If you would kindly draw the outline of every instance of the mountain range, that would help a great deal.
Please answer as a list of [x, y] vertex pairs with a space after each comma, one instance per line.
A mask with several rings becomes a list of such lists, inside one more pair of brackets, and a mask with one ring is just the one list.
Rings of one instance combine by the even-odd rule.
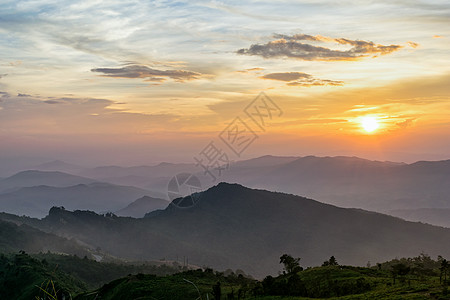
[[54, 171], [24, 171], [4, 179], [0, 181], [0, 203], [1, 211], [21, 215], [25, 215], [33, 217], [44, 217], [52, 206], [63, 206], [73, 210], [80, 209], [86, 209], [100, 212], [117, 211], [125, 207], [135, 200], [148, 194], [148, 191], [135, 187], [114, 185], [109, 183], [99, 182], [92, 179]]
[[424, 223], [433, 224], [439, 226], [446, 227], [450, 228], [450, 208], [445, 209], [433, 208], [422, 208], [420, 209], [401, 209], [390, 211], [389, 214], [395, 216], [399, 217], [406, 220], [415, 221], [419, 221]]
[[450, 256], [450, 229], [405, 221], [398, 218], [359, 209], [340, 208], [295, 195], [251, 189], [237, 184], [221, 183], [201, 193], [195, 206], [181, 208], [170, 204], [166, 209], [140, 219], [126, 218], [111, 215], [100, 215], [86, 211], [70, 211], [60, 208], [52, 208], [48, 216], [41, 220], [26, 218], [18, 218], [24, 223], [55, 235], [70, 237], [94, 248], [99, 248], [115, 256], [130, 260], [142, 260], [173, 259], [184, 256], [191, 262], [201, 266], [210, 266], [217, 269], [240, 268], [253, 275], [275, 274], [279, 270], [278, 259], [284, 252], [302, 258], [302, 266], [317, 265], [333, 255], [343, 264], [364, 265], [369, 261], [373, 263], [401, 256], [413, 256], [424, 251], [433, 256], [441, 255], [445, 257]]
[[[309, 197], [327, 203], [345, 207], [353, 207], [382, 212], [387, 212], [394, 209], [415, 208], [450, 208], [450, 200], [447, 196], [450, 192], [450, 160], [431, 162], [419, 162], [411, 164], [372, 161], [353, 157], [318, 157], [310, 156], [296, 159], [292, 161], [268, 167], [261, 167], [256, 170], [241, 167], [238, 163], [219, 180], [240, 183], [250, 187], [286, 192]], [[263, 157], [259, 160], [268, 159]]]
[[147, 213], [152, 212], [158, 210], [162, 210], [166, 208], [171, 203], [164, 199], [148, 197], [149, 196], [145, 196], [138, 199], [131, 203], [126, 207], [114, 213], [119, 216], [127, 216], [136, 218], [140, 218], [144, 217]]
[[0, 180], [0, 193], [4, 193], [10, 191], [16, 190], [23, 187], [30, 187], [46, 185], [56, 187], [66, 187], [79, 184], [90, 184], [96, 182], [96, 180], [57, 171], [48, 171], [30, 170], [26, 170], [18, 173], [12, 176]]
[[[406, 217], [406, 214], [397, 214], [398, 210], [439, 209], [450, 209], [450, 201], [448, 197], [450, 193], [450, 160], [438, 161], [421, 161], [411, 164], [392, 162], [372, 161], [355, 157], [282, 157], [266, 155], [262, 157], [234, 162], [214, 182], [206, 176], [201, 168], [192, 164], [161, 163], [157, 165], [128, 167], [112, 166], [84, 168], [58, 161], [51, 162], [36, 167], [47, 171], [25, 171], [4, 179], [0, 180], [0, 194], [15, 192], [21, 187], [34, 187], [44, 185], [51, 187], [67, 187], [82, 184], [92, 184], [98, 182], [109, 183], [112, 189], [117, 189], [116, 185], [137, 188], [143, 192], [134, 199], [135, 194], [126, 197], [116, 206], [95, 208], [97, 212], [108, 211], [117, 212], [144, 195], [160, 199], [167, 199], [167, 191], [169, 180], [179, 173], [192, 173], [201, 180], [203, 189], [209, 188], [219, 181], [242, 184], [249, 187], [290, 193], [315, 199], [322, 202], [349, 208], [358, 208]], [[426, 218], [416, 213], [409, 213], [407, 219], [415, 221], [420, 221], [443, 226], [448, 226], [438, 215], [428, 214]], [[20, 214], [27, 213], [31, 210], [23, 210], [23, 206], [13, 207], [8, 205], [9, 211]], [[137, 202], [133, 205], [136, 211], [148, 212], [145, 204]], [[94, 209], [93, 205], [84, 207], [64, 205], [74, 209]], [[36, 216], [42, 216], [51, 206], [42, 208]], [[58, 170], [71, 170], [73, 174], [64, 173]], [[106, 204], [109, 199], [99, 199]], [[62, 205], [57, 201], [52, 205]], [[84, 202], [68, 197], [73, 201]], [[18, 205], [24, 201], [17, 201]]]

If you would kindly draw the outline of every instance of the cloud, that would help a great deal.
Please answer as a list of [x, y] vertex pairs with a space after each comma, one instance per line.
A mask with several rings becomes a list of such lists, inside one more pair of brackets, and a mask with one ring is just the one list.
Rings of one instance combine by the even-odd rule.
[[438, 35], [433, 35], [433, 38], [444, 38], [444, 36]]
[[[247, 49], [243, 48], [238, 50], [237, 53], [243, 55], [254, 55], [261, 56], [265, 58], [289, 58], [303, 60], [331, 61], [354, 60], [370, 56], [375, 57], [379, 55], [386, 55], [399, 50], [404, 46], [397, 45], [386, 45], [376, 44], [370, 41], [357, 40], [353, 40], [342, 38], [331, 38], [318, 35], [314, 36], [305, 34], [287, 35], [275, 34], [273, 38], [277, 39], [264, 44], [253, 44]], [[310, 42], [319, 43], [332, 43], [336, 45], [344, 45], [352, 47], [346, 50], [338, 50], [314, 45]], [[301, 41], [307, 41], [311, 43], [299, 42]]]
[[401, 122], [396, 123], [396, 125], [403, 129], [404, 129], [413, 125], [414, 120], [415, 121], [414, 117], [413, 119], [407, 119]]
[[284, 72], [280, 73], [270, 73], [260, 77], [260, 78], [265, 79], [281, 81], [289, 82], [286, 84], [289, 86], [304, 86], [308, 87], [315, 86], [322, 86], [326, 85], [335, 86], [342, 86], [344, 82], [342, 81], [338, 81], [323, 79], [316, 78], [309, 74], [300, 72]]
[[303, 80], [291, 82], [287, 83], [288, 86], [303, 86], [307, 87], [318, 86], [343, 86], [344, 82], [342, 81], [338, 81], [323, 79], [313, 79], [311, 80]]
[[31, 95], [19, 93], [16, 95], [19, 97], [31, 97]]
[[420, 45], [420, 44], [410, 41], [407, 42], [407, 43], [410, 47], [415, 48], [419, 47]]
[[62, 102], [54, 100], [48, 100], [44, 101], [44, 103], [51, 104], [58, 104], [62, 103]]
[[201, 78], [202, 74], [196, 72], [184, 70], [161, 70], [150, 68], [146, 66], [140, 65], [130, 65], [125, 67], [117, 68], [99, 68], [91, 69], [92, 72], [96, 72], [101, 73], [106, 77], [123, 78], [143, 78], [147, 81], [162, 82], [169, 78], [179, 82]]
[[264, 69], [265, 68], [257, 67], [253, 67], [255, 68], [250, 68], [242, 70], [236, 71], [238, 73], [247, 73], [254, 72], [263, 71]]
[[313, 77], [309, 74], [298, 72], [285, 72], [283, 73], [270, 73], [265, 75], [261, 77], [263, 79], [267, 79], [283, 81], [292, 81], [301, 78], [308, 78]]
[[0, 74], [0, 79], [1, 79], [9, 74]]

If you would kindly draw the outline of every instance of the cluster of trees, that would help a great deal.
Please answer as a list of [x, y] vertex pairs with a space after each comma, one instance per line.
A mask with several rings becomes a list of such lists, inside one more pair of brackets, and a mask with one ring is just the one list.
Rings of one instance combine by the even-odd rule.
[[[397, 260], [378, 265], [372, 268], [359, 268], [339, 265], [336, 258], [332, 256], [322, 264], [322, 269], [316, 268], [313, 279], [308, 272], [309, 268], [304, 271], [300, 264], [300, 258], [295, 258], [290, 255], [285, 254], [280, 257], [280, 262], [283, 266], [283, 274], [277, 277], [267, 276], [262, 282], [257, 284], [253, 290], [255, 295], [292, 296], [297, 296], [317, 298], [337, 297], [345, 295], [364, 293], [373, 290], [377, 281], [370, 281], [363, 276], [345, 277], [346, 270], [352, 271], [361, 269], [372, 270], [374, 278], [380, 278], [380, 283], [383, 278], [388, 278], [389, 274], [392, 276], [393, 284], [409, 282], [410, 285], [412, 280], [418, 280], [427, 276], [440, 276], [440, 282], [445, 286], [449, 285], [447, 280], [450, 270], [450, 265], [448, 261], [440, 256], [435, 261], [429, 256], [423, 253], [417, 257]], [[340, 271], [344, 276], [339, 277]]]
[[319, 298], [325, 298], [335, 296], [363, 293], [372, 289], [372, 285], [363, 278], [352, 278], [344, 280], [338, 280], [332, 276], [332, 269], [340, 270], [339, 265], [334, 255], [321, 265], [328, 268], [323, 268], [319, 272], [317, 269], [313, 276], [309, 274], [305, 274], [304, 270], [300, 265], [300, 258], [295, 258], [287, 254], [280, 256], [280, 262], [283, 266], [283, 274], [275, 278], [271, 276], [267, 276], [261, 283], [257, 283], [253, 290], [255, 296], [261, 295], [282, 296], [295, 296]]
[[[91, 299], [92, 293], [82, 293], [93, 288], [89, 285], [94, 282], [98, 284], [109, 276], [120, 277], [124, 273], [145, 272], [152, 271], [156, 273], [162, 272], [164, 276], [138, 274], [125, 277], [110, 282], [96, 291], [105, 299], [116, 299], [111, 297], [129, 294], [127, 299], [151, 293], [174, 299], [184, 296], [209, 295], [209, 299], [219, 300], [228, 299], [246, 299], [250, 296], [279, 296], [321, 298], [337, 297], [354, 294], [360, 294], [379, 289], [380, 285], [384, 288], [392, 283], [396, 285], [420, 281], [421, 275], [427, 280], [432, 278], [435, 285], [444, 290], [437, 292], [441, 295], [447, 292], [450, 263], [441, 256], [435, 261], [425, 254], [412, 258], [394, 260], [368, 268], [339, 265], [336, 258], [332, 256], [319, 267], [303, 269], [300, 265], [301, 259], [283, 253], [279, 261], [284, 270], [278, 277], [268, 276], [259, 282], [249, 277], [241, 270], [217, 272], [209, 268], [183, 271], [166, 267], [121, 265], [110, 263], [101, 263], [68, 255], [42, 254], [31, 256], [22, 251], [18, 254], [0, 255], [0, 297], [10, 299], [20, 299], [18, 292], [27, 297], [42, 296], [46, 293], [54, 294], [57, 298], [74, 296], [74, 292], [79, 294], [76, 299]], [[198, 289], [191, 291], [192, 287], [185, 283], [198, 284]], [[438, 285], [438, 276], [442, 285]]]
[[378, 270], [386, 270], [390, 272], [394, 285], [398, 281], [403, 284], [407, 281], [409, 285], [413, 281], [424, 281], [427, 276], [439, 276], [440, 280], [440, 284], [448, 285], [447, 279], [450, 268], [448, 261], [441, 256], [438, 256], [437, 260], [433, 260], [430, 256], [422, 252], [418, 257], [395, 259], [382, 264], [378, 263], [377, 266]]

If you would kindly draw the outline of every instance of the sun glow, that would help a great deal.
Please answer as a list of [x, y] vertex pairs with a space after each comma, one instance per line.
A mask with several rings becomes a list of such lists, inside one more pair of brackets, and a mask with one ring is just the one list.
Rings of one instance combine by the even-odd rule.
[[366, 116], [361, 118], [360, 121], [362, 127], [366, 132], [371, 133], [378, 129], [379, 128], [379, 124], [377, 118], [375, 117]]

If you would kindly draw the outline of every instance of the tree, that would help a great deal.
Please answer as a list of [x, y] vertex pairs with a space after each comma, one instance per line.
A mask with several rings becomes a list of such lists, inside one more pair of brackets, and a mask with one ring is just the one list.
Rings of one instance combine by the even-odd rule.
[[322, 265], [323, 266], [337, 266], [339, 265], [335, 257], [333, 256], [331, 256], [329, 260], [325, 261]]
[[394, 265], [390, 268], [392, 268], [391, 272], [393, 277], [393, 283], [395, 286], [396, 278], [401, 275], [401, 279], [404, 280], [404, 276], [406, 276], [410, 271], [410, 267], [402, 263], [399, 263]]
[[442, 276], [444, 276], [444, 284], [448, 283], [447, 282], [447, 274], [450, 267], [449, 263], [446, 259], [442, 259], [441, 261], [440, 274], [440, 281], [442, 280]]
[[296, 273], [303, 270], [299, 263], [301, 259], [302, 258], [295, 258], [290, 255], [286, 254], [283, 254], [280, 258], [280, 264], [283, 264], [285, 272], [289, 274]]
[[212, 293], [214, 297], [215, 300], [220, 300], [221, 298], [221, 284], [219, 280], [213, 287], [213, 289]]

